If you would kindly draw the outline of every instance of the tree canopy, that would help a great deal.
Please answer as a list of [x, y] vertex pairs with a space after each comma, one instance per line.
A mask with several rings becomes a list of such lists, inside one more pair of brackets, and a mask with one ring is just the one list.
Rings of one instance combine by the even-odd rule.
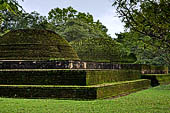
[[170, 24], [169, 26], [170, 20], [170, 11], [169, 9], [170, 5], [170, 1], [168, 0], [116, 0], [113, 5], [117, 7], [117, 12], [119, 16], [125, 24], [125, 27], [138, 32], [142, 34], [147, 35], [155, 39], [163, 41], [163, 43], [169, 46], [168, 41], [170, 29]]
[[3, 33], [8, 30], [23, 29], [32, 28], [37, 29], [35, 28], [40, 29], [45, 29], [46, 27], [47, 21], [46, 17], [42, 16], [37, 12], [33, 11], [35, 12], [27, 13], [23, 12], [18, 16], [10, 12], [5, 10], [6, 11], [2, 11], [3, 16], [4, 20], [1, 25], [1, 33]]
[[16, 29], [32, 28], [35, 29], [45, 29], [54, 31], [62, 36], [69, 41], [77, 40], [79, 39], [92, 37], [96, 38], [103, 37], [110, 37], [107, 33], [107, 29], [99, 20], [95, 21], [94, 22], [92, 14], [86, 13], [79, 12], [72, 8], [73, 7], [69, 7], [67, 8], [62, 8], [64, 9], [56, 8], [55, 8], [50, 11], [49, 10], [49, 14], [48, 18], [44, 16], [42, 16], [37, 12], [34, 11], [34, 12], [29, 13], [23, 12], [18, 16], [12, 13], [7, 10], [3, 10], [2, 12], [4, 20], [2, 24], [1, 25], [1, 33], [4, 33], [9, 30]]
[[124, 33], [117, 34], [118, 38], [115, 40], [117, 41], [123, 45], [121, 49], [124, 51], [128, 52], [126, 53], [131, 53], [135, 54], [137, 58], [137, 62], [136, 63], [144, 64], [165, 65], [165, 64], [169, 65], [169, 63], [166, 58], [168, 57], [167, 54], [160, 54], [158, 50], [155, 46], [150, 45], [150, 44], [144, 42], [148, 40], [148, 36], [143, 35], [137, 32], [126, 32]]
[[62, 8], [64, 9], [56, 8], [52, 9], [48, 14], [49, 14], [48, 18], [48, 22], [49, 22], [51, 26], [48, 28], [54, 30], [64, 37], [69, 41], [77, 40], [77, 39], [93, 37], [95, 38], [104, 37], [110, 37], [107, 33], [108, 30], [99, 20], [95, 21], [94, 20], [92, 15], [88, 13], [79, 12], [71, 7], [67, 7], [69, 8]]
[[152, 46], [157, 53], [153, 59], [157, 57], [158, 56], [164, 56], [163, 59], [166, 63], [167, 65], [170, 61], [170, 15], [170, 11], [169, 9], [170, 5], [170, 1], [168, 0], [115, 0], [113, 4], [116, 8], [118, 16], [120, 17], [125, 24], [125, 28], [129, 29], [132, 32], [137, 32], [145, 36], [140, 37], [139, 35], [138, 39], [140, 40], [141, 39], [145, 45]]
[[18, 13], [21, 8], [22, 10], [22, 8], [18, 3], [16, 0], [0, 0], [0, 25], [4, 19], [2, 15], [3, 15], [2, 12], [4, 10], [9, 10], [7, 11], [14, 13], [12, 14], [17, 14]]
[[85, 39], [77, 40], [70, 42], [70, 43], [77, 53], [80, 59], [84, 61], [89, 61], [104, 62], [108, 62], [125, 63], [131, 63], [136, 61], [136, 57], [129, 53], [129, 54], [121, 49], [123, 45], [115, 40], [114, 40], [111, 38], [87, 38]]

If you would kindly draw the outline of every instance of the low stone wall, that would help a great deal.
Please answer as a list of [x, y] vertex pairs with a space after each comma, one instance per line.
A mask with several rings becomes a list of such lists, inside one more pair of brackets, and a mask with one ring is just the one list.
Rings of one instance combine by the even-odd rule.
[[168, 67], [164, 66], [160, 66], [150, 65], [141, 65], [141, 73], [144, 74], [168, 74]]
[[22, 60], [24, 61], [0, 61], [0, 69], [132, 69], [137, 70], [141, 69], [141, 65], [137, 64], [117, 64], [109, 63], [97, 62], [93, 62], [77, 61], [26, 61]]
[[96, 62], [77, 61], [28, 61], [22, 60], [12, 61], [7, 61], [3, 60], [5, 61], [0, 61], [0, 69], [126, 69], [137, 70], [141, 70], [141, 73], [144, 74], [168, 74], [168, 67], [162, 66], [154, 66], [139, 64], [116, 64], [112, 63]]
[[70, 69], [70, 62], [68, 61], [27, 61], [23, 60], [19, 61], [20, 60], [16, 61], [12, 61], [13, 60], [9, 61], [0, 61], [0, 69]]

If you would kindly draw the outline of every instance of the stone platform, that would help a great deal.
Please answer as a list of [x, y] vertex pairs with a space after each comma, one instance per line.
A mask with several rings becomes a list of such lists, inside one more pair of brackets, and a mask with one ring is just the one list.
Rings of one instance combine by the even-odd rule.
[[81, 86], [57, 85], [0, 85], [0, 96], [3, 97], [22, 98], [47, 98], [66, 99], [97, 99], [106, 98], [114, 96], [117, 96], [121, 94], [125, 94], [129, 93], [134, 92], [145, 89], [150, 87], [150, 81], [145, 79], [141, 79], [139, 80], [127, 81], [112, 83], [108, 83], [96, 85], [85, 86]]
[[105, 98], [113, 96], [117, 96], [121, 94], [128, 93], [145, 89], [150, 87], [150, 81], [146, 79], [140, 79], [140, 75], [141, 75], [139, 70], [109, 70], [111, 69], [105, 70], [101, 70], [93, 69], [89, 70], [63, 69], [1, 69], [0, 72], [0, 96], [2, 97], [6, 97], [29, 98], [55, 98], [62, 99], [60, 98], [71, 99], [92, 99]]

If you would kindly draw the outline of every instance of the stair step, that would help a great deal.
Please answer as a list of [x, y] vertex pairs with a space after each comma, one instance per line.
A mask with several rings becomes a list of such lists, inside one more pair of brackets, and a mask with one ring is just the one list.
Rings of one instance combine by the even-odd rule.
[[122, 82], [108, 83], [96, 85], [85, 86], [81, 86], [63, 85], [0, 85], [0, 96], [3, 97], [8, 97], [27, 98], [58, 98], [63, 99], [61, 98], [68, 99], [93, 99], [104, 98], [108, 97], [115, 96], [125, 93], [129, 93], [151, 87], [150, 86], [150, 80], [142, 79], [138, 79], [140, 80], [124, 81]]

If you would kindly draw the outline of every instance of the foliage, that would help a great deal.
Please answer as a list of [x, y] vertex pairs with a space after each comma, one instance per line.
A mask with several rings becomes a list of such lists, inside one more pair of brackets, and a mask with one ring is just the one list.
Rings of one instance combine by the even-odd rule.
[[78, 19], [82, 21], [83, 22], [87, 23], [93, 27], [95, 26], [99, 28], [100, 28], [100, 30], [106, 33], [108, 31], [106, 27], [103, 25], [102, 24], [98, 19], [97, 22], [95, 22], [92, 15], [88, 13], [87, 14], [85, 13], [79, 12], [71, 7], [67, 7], [69, 8], [62, 8], [64, 9], [56, 8], [52, 9], [48, 14], [49, 14], [48, 19], [52, 24], [57, 25], [61, 25], [65, 24], [68, 20], [73, 19]]
[[95, 100], [91, 101], [83, 101], [65, 100], [45, 99], [24, 99], [0, 98], [0, 103], [1, 101], [0, 108], [0, 112], [4, 113], [7, 112], [18, 112], [31, 113], [29, 112], [35, 113], [33, 112], [40, 113], [44, 112], [57, 113], [55, 112], [64, 113], [81, 113], [83, 110], [83, 113], [92, 113], [90, 112], [97, 113], [114, 113], [112, 112], [119, 113], [123, 113], [127, 112], [132, 113], [169, 113], [170, 101], [170, 93], [169, 88], [170, 90], [170, 85], [166, 85], [168, 86], [160, 86], [152, 88], [125, 96], [123, 97], [112, 99]]
[[[142, 37], [142, 45], [143, 44], [147, 45], [145, 46], [147, 49], [146, 51], [144, 47], [143, 55], [147, 53], [145, 56], [155, 59], [153, 61], [159, 62], [159, 63], [163, 61], [164, 64], [168, 64], [169, 66], [170, 58], [170, 31], [170, 14], [170, 9], [169, 11], [170, 4], [169, 0], [121, 0], [115, 0], [113, 5], [116, 6], [117, 9], [116, 9], [119, 16], [125, 24], [125, 27], [130, 29], [131, 30], [130, 34], [135, 31], [144, 36], [140, 37], [142, 36], [135, 37], [138, 39], [138, 43], [141, 39]], [[152, 53], [151, 57], [147, 54]], [[146, 47], [146, 46], [150, 46], [148, 47]]]
[[4, 10], [8, 10], [10, 12], [14, 14], [18, 14], [20, 9], [22, 9], [23, 10], [21, 6], [20, 6], [16, 0], [0, 0], [0, 24], [1, 24], [3, 20], [4, 20], [2, 11]]
[[88, 13], [87, 14], [85, 13], [79, 12], [72, 8], [73, 7], [70, 7], [66, 8], [62, 8], [64, 9], [56, 8], [52, 9], [49, 13], [48, 20], [50, 24], [50, 26], [48, 26], [48, 29], [51, 29], [58, 33], [64, 37], [69, 41], [71, 41], [79, 39], [92, 37], [94, 38], [109, 37], [111, 37], [107, 35], [107, 31], [108, 31], [106, 27], [98, 20], [95, 22], [92, 15]]
[[78, 40], [70, 42], [70, 43], [74, 49], [77, 53], [79, 57], [81, 60], [90, 61], [96, 61], [103, 62], [101, 61], [108, 62], [109, 62], [113, 60], [118, 60], [120, 56], [119, 57], [120, 53], [119, 49], [121, 45], [122, 44], [118, 43], [112, 39], [106, 38], [85, 38], [87, 39]]
[[62, 36], [68, 41], [71, 42], [69, 41], [79, 40], [85, 38], [98, 38], [107, 37], [101, 32], [102, 31], [98, 29], [93, 27], [87, 23], [82, 21], [78, 19], [72, 19], [68, 20], [65, 24], [66, 25], [55, 27], [58, 28], [56, 32], [57, 32]]
[[4, 33], [9, 30], [22, 29], [32, 28], [35, 29], [45, 29], [47, 24], [48, 24], [46, 17], [40, 15], [39, 13], [35, 12], [36, 11], [29, 13], [31, 14], [22, 12], [20, 15], [21, 16], [18, 16], [8, 11], [2, 11], [4, 20], [1, 26], [1, 33]]
[[74, 49], [77, 53], [80, 59], [86, 61], [106, 62], [110, 62], [125, 63], [134, 63], [132, 62], [136, 61], [136, 57], [135, 57], [130, 53], [127, 52], [120, 48], [123, 48], [123, 44], [122, 44], [111, 38], [86, 38], [84, 39], [78, 40], [70, 42], [70, 43]]
[[49, 14], [48, 18], [50, 22], [56, 25], [61, 25], [65, 23], [67, 23], [65, 22], [69, 19], [71, 19], [75, 18], [76, 15], [74, 15], [78, 12], [76, 10], [71, 7], [67, 7], [69, 8], [62, 8], [64, 9], [57, 8], [51, 9], [51, 11], [47, 14]]
[[137, 59], [137, 62], [135, 62], [141, 64], [145, 64], [162, 65], [170, 65], [168, 58], [167, 60], [168, 54], [165, 53], [161, 54], [160, 50], [156, 47], [152, 45], [148, 44], [148, 40], [149, 42], [151, 39], [151, 37], [143, 35], [137, 32], [131, 32], [133, 31], [129, 32], [128, 32], [117, 34], [118, 38], [115, 40], [117, 41], [122, 44], [123, 44], [122, 49], [121, 47], [122, 51], [130, 52], [136, 55]]
[[67, 40], [70, 41], [71, 41], [84, 38], [88, 38], [93, 37], [93, 38], [102, 37], [108, 37], [110, 38], [111, 37], [107, 35], [107, 29], [99, 20], [95, 22], [93, 19], [93, 16], [88, 13], [87, 14], [85, 13], [79, 12], [72, 8], [73, 7], [67, 7], [69, 8], [64, 8], [62, 9], [58, 8], [52, 9], [49, 13], [49, 15], [47, 19], [45, 16], [41, 16], [40, 14], [34, 11], [35, 12], [27, 13], [23, 12], [22, 11], [21, 16], [17, 16], [14, 14], [6, 10], [3, 10], [2, 12], [4, 20], [1, 27], [1, 34], [4, 34], [6, 31], [16, 29], [25, 29], [29, 28], [38, 29], [46, 29], [51, 30], [56, 32]]

